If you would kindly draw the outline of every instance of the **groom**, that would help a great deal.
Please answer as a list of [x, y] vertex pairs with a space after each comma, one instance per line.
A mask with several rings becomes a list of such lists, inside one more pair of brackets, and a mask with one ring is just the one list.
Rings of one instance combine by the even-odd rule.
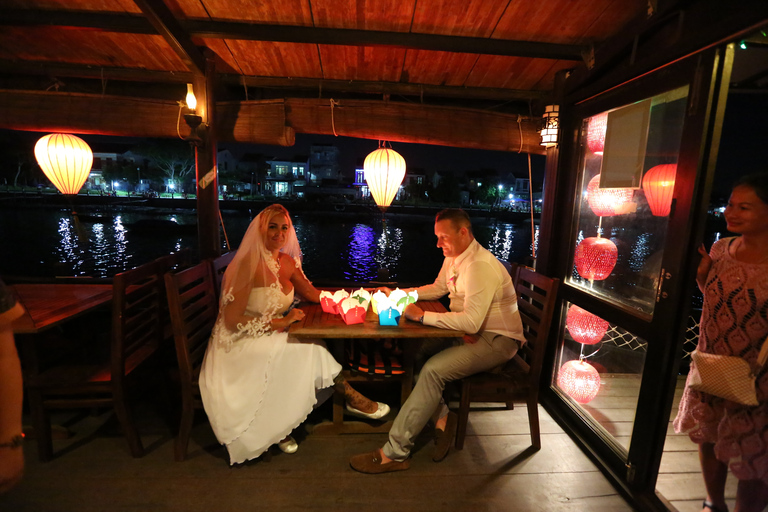
[[497, 258], [474, 239], [470, 218], [462, 209], [446, 209], [437, 214], [434, 229], [438, 247], [442, 249], [445, 260], [434, 283], [416, 288], [420, 299], [433, 300], [448, 294], [450, 301], [450, 311], [445, 313], [425, 312], [414, 304], [409, 304], [403, 312], [407, 319], [425, 324], [465, 332], [464, 341], [458, 345], [452, 342], [430, 358], [423, 367], [413, 391], [400, 410], [389, 433], [389, 440], [382, 448], [366, 453], [353, 456], [350, 460], [351, 467], [359, 472], [373, 474], [409, 469], [409, 455], [416, 438], [440, 405], [436, 429], [437, 439], [433, 460], [437, 462], [445, 458], [455, 435], [457, 418], [442, 401], [442, 394], [446, 383], [501, 365], [513, 357], [525, 340], [513, 282], [506, 269]]

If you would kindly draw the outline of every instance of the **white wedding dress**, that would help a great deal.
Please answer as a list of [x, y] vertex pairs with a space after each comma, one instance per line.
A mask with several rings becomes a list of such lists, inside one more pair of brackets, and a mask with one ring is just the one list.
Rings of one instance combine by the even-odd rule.
[[[243, 336], [232, 341], [232, 334], [222, 325], [218, 325], [209, 342], [202, 366], [199, 382], [204, 407], [217, 439], [227, 447], [232, 465], [257, 457], [300, 425], [319, 402], [319, 396], [325, 401], [332, 393], [333, 381], [342, 368], [329, 352], [321, 340], [303, 341], [275, 332], [258, 336]], [[252, 315], [267, 310], [272, 301], [280, 301], [278, 311], [286, 311], [294, 299], [293, 289], [286, 295], [276, 286], [251, 289], [246, 314]]]

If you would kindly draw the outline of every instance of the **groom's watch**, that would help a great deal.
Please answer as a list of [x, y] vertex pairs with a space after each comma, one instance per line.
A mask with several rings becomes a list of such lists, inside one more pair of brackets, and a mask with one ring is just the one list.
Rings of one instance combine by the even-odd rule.
[[424, 315], [422, 312], [422, 315], [418, 318], [418, 322], [422, 324], [423, 324], [424, 320]]

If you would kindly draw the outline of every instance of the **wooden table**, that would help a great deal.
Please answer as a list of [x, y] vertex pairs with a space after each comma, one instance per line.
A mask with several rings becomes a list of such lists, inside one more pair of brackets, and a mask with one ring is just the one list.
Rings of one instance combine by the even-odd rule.
[[108, 284], [17, 284], [9, 287], [27, 312], [12, 323], [14, 334], [36, 334], [79, 316], [93, 309], [110, 302], [112, 298], [112, 285]]
[[[304, 303], [297, 306], [305, 312], [304, 319], [291, 325], [288, 333], [297, 338], [332, 339], [371, 339], [384, 338], [406, 340], [403, 344], [403, 368], [404, 372], [401, 376], [401, 405], [412, 391], [415, 354], [423, 338], [440, 338], [461, 337], [465, 333], [421, 324], [408, 320], [401, 316], [398, 326], [381, 326], [371, 307], [368, 311], [365, 320], [362, 324], [347, 325], [340, 315], [324, 313], [320, 304]], [[333, 424], [322, 424], [315, 427], [314, 433], [325, 434], [387, 432], [391, 425], [391, 421], [375, 426], [360, 421], [348, 422], [343, 421], [344, 405], [344, 397], [338, 393], [334, 393]], [[420, 301], [416, 304], [425, 311], [446, 312], [445, 308], [439, 301]], [[345, 371], [345, 377], [349, 380], [378, 380], [391, 377], [379, 377], [368, 374], [359, 374]]]

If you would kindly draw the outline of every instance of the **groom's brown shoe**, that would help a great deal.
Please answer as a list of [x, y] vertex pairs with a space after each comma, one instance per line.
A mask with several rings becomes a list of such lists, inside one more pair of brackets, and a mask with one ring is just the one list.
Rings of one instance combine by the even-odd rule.
[[445, 430], [435, 429], [435, 446], [433, 454], [433, 461], [440, 462], [446, 457], [455, 438], [458, 420], [456, 413], [450, 411], [447, 416]]
[[370, 452], [353, 456], [350, 458], [350, 466], [355, 470], [362, 473], [371, 474], [378, 474], [388, 472], [405, 470], [409, 469], [409, 460], [402, 461], [393, 461], [386, 463], [382, 463], [382, 457], [379, 449]]

